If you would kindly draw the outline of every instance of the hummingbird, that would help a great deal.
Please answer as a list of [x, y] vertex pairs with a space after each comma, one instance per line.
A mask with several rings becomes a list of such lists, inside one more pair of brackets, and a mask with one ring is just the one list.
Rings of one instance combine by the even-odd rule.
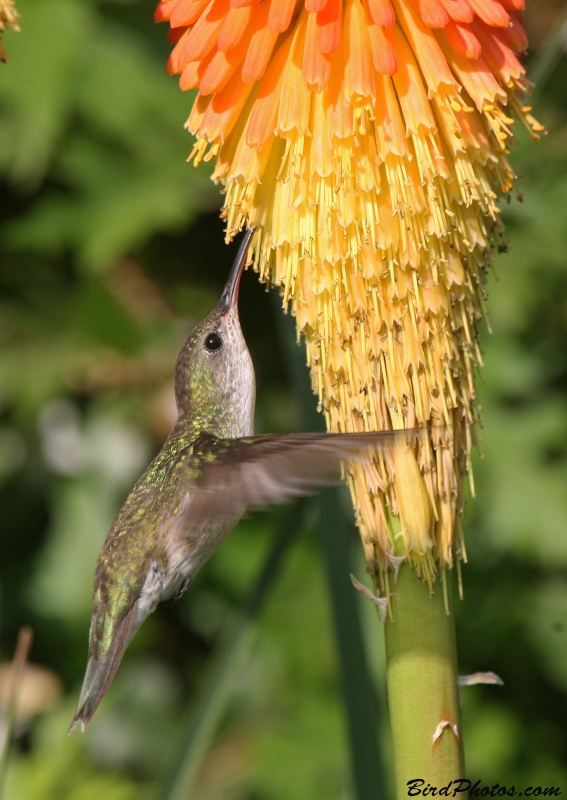
[[221, 297], [211, 312], [185, 339], [175, 363], [174, 384], [178, 418], [162, 449], [136, 483], [112, 525], [97, 562], [87, 668], [77, 708], [69, 732], [79, 723], [84, 731], [114, 678], [129, 641], [160, 602], [181, 598], [193, 577], [247, 512], [288, 501], [340, 481], [342, 461], [369, 458], [369, 453], [392, 439], [393, 432], [254, 435], [255, 372], [240, 326], [237, 301], [240, 281], [254, 230], [247, 230]]

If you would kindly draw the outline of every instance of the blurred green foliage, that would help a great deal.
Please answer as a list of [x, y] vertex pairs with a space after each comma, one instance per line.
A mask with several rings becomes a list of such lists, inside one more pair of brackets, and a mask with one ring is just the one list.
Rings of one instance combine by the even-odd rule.
[[[59, 699], [46, 697], [21, 721], [6, 792], [7, 800], [131, 800], [150, 796], [175, 760], [185, 712], [198, 695], [222, 630], [229, 629], [266, 556], [279, 514], [265, 515], [244, 522], [204, 569], [180, 605], [160, 608], [134, 639], [115, 682], [86, 735], [66, 736], [85, 665], [94, 562], [113, 516], [135, 478], [164, 440], [172, 420], [172, 367], [182, 337], [215, 303], [233, 254], [222, 242], [218, 192], [203, 171], [184, 163], [192, 143], [182, 126], [192, 103], [165, 74], [165, 30], [152, 25], [153, 2], [143, 0], [19, 0], [22, 32], [4, 37], [10, 61], [0, 69], [0, 515], [1, 656], [10, 659], [20, 624], [32, 623], [35, 633], [32, 661], [60, 677], [65, 690]], [[495, 670], [506, 685], [464, 689], [466, 747], [470, 776], [491, 784], [567, 786], [567, 60], [563, 57], [538, 98], [535, 110], [550, 131], [538, 148], [522, 134], [513, 158], [524, 199], [503, 208], [512, 253], [498, 257], [489, 289], [493, 335], [482, 334], [486, 365], [481, 384], [484, 460], [476, 459], [477, 499], [468, 503], [469, 565], [464, 568], [465, 600], [457, 605], [461, 671]], [[232, 697], [200, 775], [196, 797], [205, 800], [335, 800], [352, 797], [344, 720], [326, 583], [317, 543], [308, 529], [296, 543], [260, 619], [251, 649], [234, 674]], [[257, 430], [298, 430], [301, 415], [286, 379], [273, 306], [253, 276], [246, 275], [241, 296], [243, 324], [259, 376]], [[383, 695], [383, 654], [379, 624], [364, 598], [358, 598], [378, 692]], [[542, 1], [537, 13], [553, 22], [554, 6]], [[385, 724], [382, 740], [387, 762], [390, 747]]]

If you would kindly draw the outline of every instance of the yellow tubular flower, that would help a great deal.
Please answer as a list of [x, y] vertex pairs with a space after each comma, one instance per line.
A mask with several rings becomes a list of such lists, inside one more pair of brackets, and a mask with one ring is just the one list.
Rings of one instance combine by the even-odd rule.
[[0, 61], [5, 63], [8, 59], [2, 43], [1, 38], [7, 28], [10, 27], [17, 32], [21, 31], [17, 22], [20, 15], [17, 11], [13, 0], [0, 0]]
[[[517, 54], [528, 46], [521, 20], [522, 0], [161, 0], [155, 18], [171, 22], [170, 40], [177, 42], [168, 63], [169, 73], [180, 74], [181, 89], [200, 88], [186, 127], [198, 137], [192, 155], [196, 162], [217, 158], [213, 178], [227, 187], [223, 212], [229, 241], [245, 224], [258, 228], [254, 241], [254, 263], [262, 281], [281, 287], [284, 305], [291, 304], [299, 333], [305, 335], [312, 380], [331, 431], [354, 431], [425, 426], [430, 432], [414, 447], [397, 446], [368, 467], [354, 467], [349, 478], [369, 568], [381, 588], [387, 588], [387, 572], [402, 554], [429, 581], [465, 554], [461, 530], [464, 472], [469, 469], [470, 427], [476, 419], [474, 373], [481, 361], [476, 327], [484, 312], [484, 281], [491, 254], [491, 238], [501, 230], [496, 199], [511, 190], [515, 176], [506, 158], [512, 139], [512, 111], [536, 134], [541, 128], [520, 100], [528, 85]], [[400, 517], [401, 537], [394, 543], [390, 516]], [[451, 424], [453, 436], [434, 428], [436, 422]]]

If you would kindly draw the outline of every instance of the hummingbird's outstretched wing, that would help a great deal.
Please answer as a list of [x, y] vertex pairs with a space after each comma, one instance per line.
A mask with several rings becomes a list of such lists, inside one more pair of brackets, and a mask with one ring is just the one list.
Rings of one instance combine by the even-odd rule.
[[377, 448], [415, 441], [416, 436], [426, 433], [426, 429], [337, 434], [330, 433], [253, 436], [236, 439], [220, 439], [205, 433], [193, 444], [194, 452], [201, 454], [203, 466], [198, 477], [188, 474], [186, 478], [187, 502], [180, 505], [182, 518], [175, 521], [188, 536], [194, 530], [215, 519], [240, 519], [245, 513], [289, 501], [294, 498], [314, 493], [320, 488], [340, 482], [342, 461], [367, 459]]

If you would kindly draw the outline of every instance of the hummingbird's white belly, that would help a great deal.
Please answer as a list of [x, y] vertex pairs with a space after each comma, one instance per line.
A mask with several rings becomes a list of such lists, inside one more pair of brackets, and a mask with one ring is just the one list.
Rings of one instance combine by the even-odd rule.
[[136, 617], [131, 636], [133, 636], [145, 619], [155, 610], [163, 595], [165, 582], [164, 569], [153, 559], [137, 603]]
[[134, 634], [148, 615], [154, 612], [159, 603], [177, 597], [184, 584], [191, 580], [236, 525], [236, 520], [220, 520], [202, 527], [199, 531], [193, 531], [188, 535], [181, 514], [175, 518], [165, 539], [166, 569], [153, 559], [139, 598], [133, 632]]
[[185, 537], [172, 536], [167, 539], [166, 550], [168, 569], [164, 598], [174, 596], [183, 582], [193, 577], [221, 544], [235, 526], [236, 520], [220, 520], [202, 527], [199, 531]]

